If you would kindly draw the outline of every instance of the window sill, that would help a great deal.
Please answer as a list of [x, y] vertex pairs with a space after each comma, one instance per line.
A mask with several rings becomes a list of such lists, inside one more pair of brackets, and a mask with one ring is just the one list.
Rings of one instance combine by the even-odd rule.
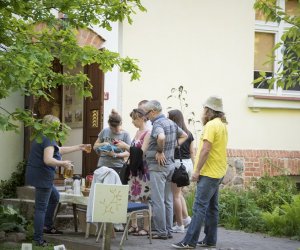
[[249, 108], [254, 112], [260, 111], [260, 109], [285, 109], [300, 110], [300, 97], [279, 96], [269, 95], [248, 95], [248, 108]]

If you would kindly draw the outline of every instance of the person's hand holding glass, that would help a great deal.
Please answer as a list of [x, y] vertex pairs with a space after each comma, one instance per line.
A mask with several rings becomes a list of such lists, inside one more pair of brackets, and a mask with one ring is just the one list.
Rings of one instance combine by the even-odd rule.
[[90, 145], [92, 144], [80, 144], [79, 146], [80, 150], [85, 151], [87, 153], [91, 153], [92, 146]]
[[72, 178], [73, 176], [73, 162], [68, 160], [65, 160], [63, 164], [64, 169], [63, 176], [64, 174], [64, 178]]

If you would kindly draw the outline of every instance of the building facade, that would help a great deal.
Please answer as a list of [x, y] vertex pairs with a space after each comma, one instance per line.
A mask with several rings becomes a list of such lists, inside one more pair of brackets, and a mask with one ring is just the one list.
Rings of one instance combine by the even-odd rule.
[[[165, 114], [170, 108], [181, 108], [177, 99], [168, 99], [172, 88], [176, 89], [182, 85], [187, 92], [186, 99], [188, 107], [183, 110], [186, 118], [193, 112], [195, 120], [200, 120], [202, 105], [209, 95], [220, 95], [223, 99], [225, 112], [228, 120], [229, 138], [228, 148], [229, 164], [232, 177], [227, 181], [237, 184], [243, 184], [252, 178], [261, 176], [265, 173], [276, 174], [286, 174], [296, 176], [300, 175], [300, 134], [298, 133], [300, 121], [300, 93], [299, 88], [288, 90], [275, 88], [270, 91], [264, 86], [253, 86], [252, 82], [257, 76], [257, 71], [263, 71], [269, 74], [276, 74], [277, 64], [263, 64], [274, 44], [279, 40], [287, 24], [266, 23], [263, 16], [253, 10], [254, 0], [207, 1], [203, 0], [146, 0], [142, 3], [148, 10], [144, 13], [138, 13], [133, 18], [133, 24], [114, 24], [112, 32], [94, 29], [106, 40], [104, 46], [125, 56], [137, 58], [142, 71], [140, 81], [131, 82], [128, 75], [119, 73], [117, 69], [105, 76], [105, 93], [108, 99], [104, 101], [103, 125], [107, 126], [107, 117], [112, 108], [116, 108], [123, 116], [123, 128], [134, 136], [135, 129], [129, 116], [130, 111], [143, 99], [157, 99], [163, 104]], [[11, 137], [9, 149], [2, 139], [0, 145], [0, 155], [15, 148], [19, 155], [6, 160], [0, 157], [0, 166], [8, 165], [7, 169], [0, 168], [2, 178], [8, 178], [17, 161], [22, 160], [22, 134], [2, 134], [3, 138]], [[297, 0], [279, 0], [278, 4], [285, 10], [292, 14], [299, 15], [293, 11], [299, 7]], [[67, 141], [70, 145], [80, 141], [79, 131], [74, 130]], [[22, 105], [22, 97], [14, 96], [6, 102]], [[201, 124], [190, 128], [197, 139], [201, 132]], [[81, 161], [73, 157], [78, 163], [78, 173], [80, 173]], [[278, 51], [277, 58], [282, 58]]]

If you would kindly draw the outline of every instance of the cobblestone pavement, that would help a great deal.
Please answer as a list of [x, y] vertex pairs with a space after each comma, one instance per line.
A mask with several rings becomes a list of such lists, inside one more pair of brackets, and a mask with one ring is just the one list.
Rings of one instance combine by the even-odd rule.
[[[216, 248], [209, 248], [213, 250], [296, 250], [300, 249], [300, 241], [296, 241], [285, 238], [280, 238], [272, 237], [261, 234], [246, 233], [241, 231], [226, 230], [223, 228], [218, 228], [218, 243]], [[67, 232], [60, 236], [46, 236], [47, 240], [61, 244], [65, 244], [68, 250], [92, 250], [101, 249], [101, 241], [98, 243], [95, 242], [95, 236], [91, 236], [87, 239], [84, 239], [84, 233], [77, 233]], [[152, 249], [161, 250], [175, 249], [170, 244], [179, 242], [184, 236], [184, 234], [176, 233], [173, 234], [173, 239], [163, 240], [152, 240], [152, 244], [149, 244], [149, 241], [147, 237], [130, 236], [124, 244], [123, 250], [148, 250]], [[115, 250], [119, 249], [119, 245], [122, 234], [117, 232], [117, 237], [111, 241], [111, 249]], [[207, 248], [197, 247], [197, 249], [205, 250]]]

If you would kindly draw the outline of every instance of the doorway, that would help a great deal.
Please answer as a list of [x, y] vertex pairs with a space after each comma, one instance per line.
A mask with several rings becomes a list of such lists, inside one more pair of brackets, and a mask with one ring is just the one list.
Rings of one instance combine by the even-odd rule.
[[[47, 114], [52, 114], [60, 118], [60, 120], [67, 123], [72, 129], [69, 134], [68, 139], [64, 145], [71, 145], [83, 143], [88, 144], [89, 143], [93, 145], [97, 138], [98, 134], [103, 128], [104, 95], [104, 75], [97, 64], [90, 64], [81, 69], [89, 78], [92, 85], [92, 97], [81, 99], [76, 96], [76, 90], [72, 91], [61, 86], [59, 88], [52, 90], [50, 94], [54, 98], [47, 102], [44, 98], [25, 97], [25, 108], [33, 111], [37, 118], [41, 118]], [[91, 174], [97, 168], [98, 155], [92, 150], [91, 154], [75, 152], [63, 158], [74, 161], [74, 172], [77, 174], [81, 174], [84, 178], [87, 174]], [[24, 158], [27, 159], [30, 151], [30, 142], [31, 128], [24, 128]], [[53, 61], [53, 71], [62, 73], [69, 71], [61, 66], [58, 61]]]

